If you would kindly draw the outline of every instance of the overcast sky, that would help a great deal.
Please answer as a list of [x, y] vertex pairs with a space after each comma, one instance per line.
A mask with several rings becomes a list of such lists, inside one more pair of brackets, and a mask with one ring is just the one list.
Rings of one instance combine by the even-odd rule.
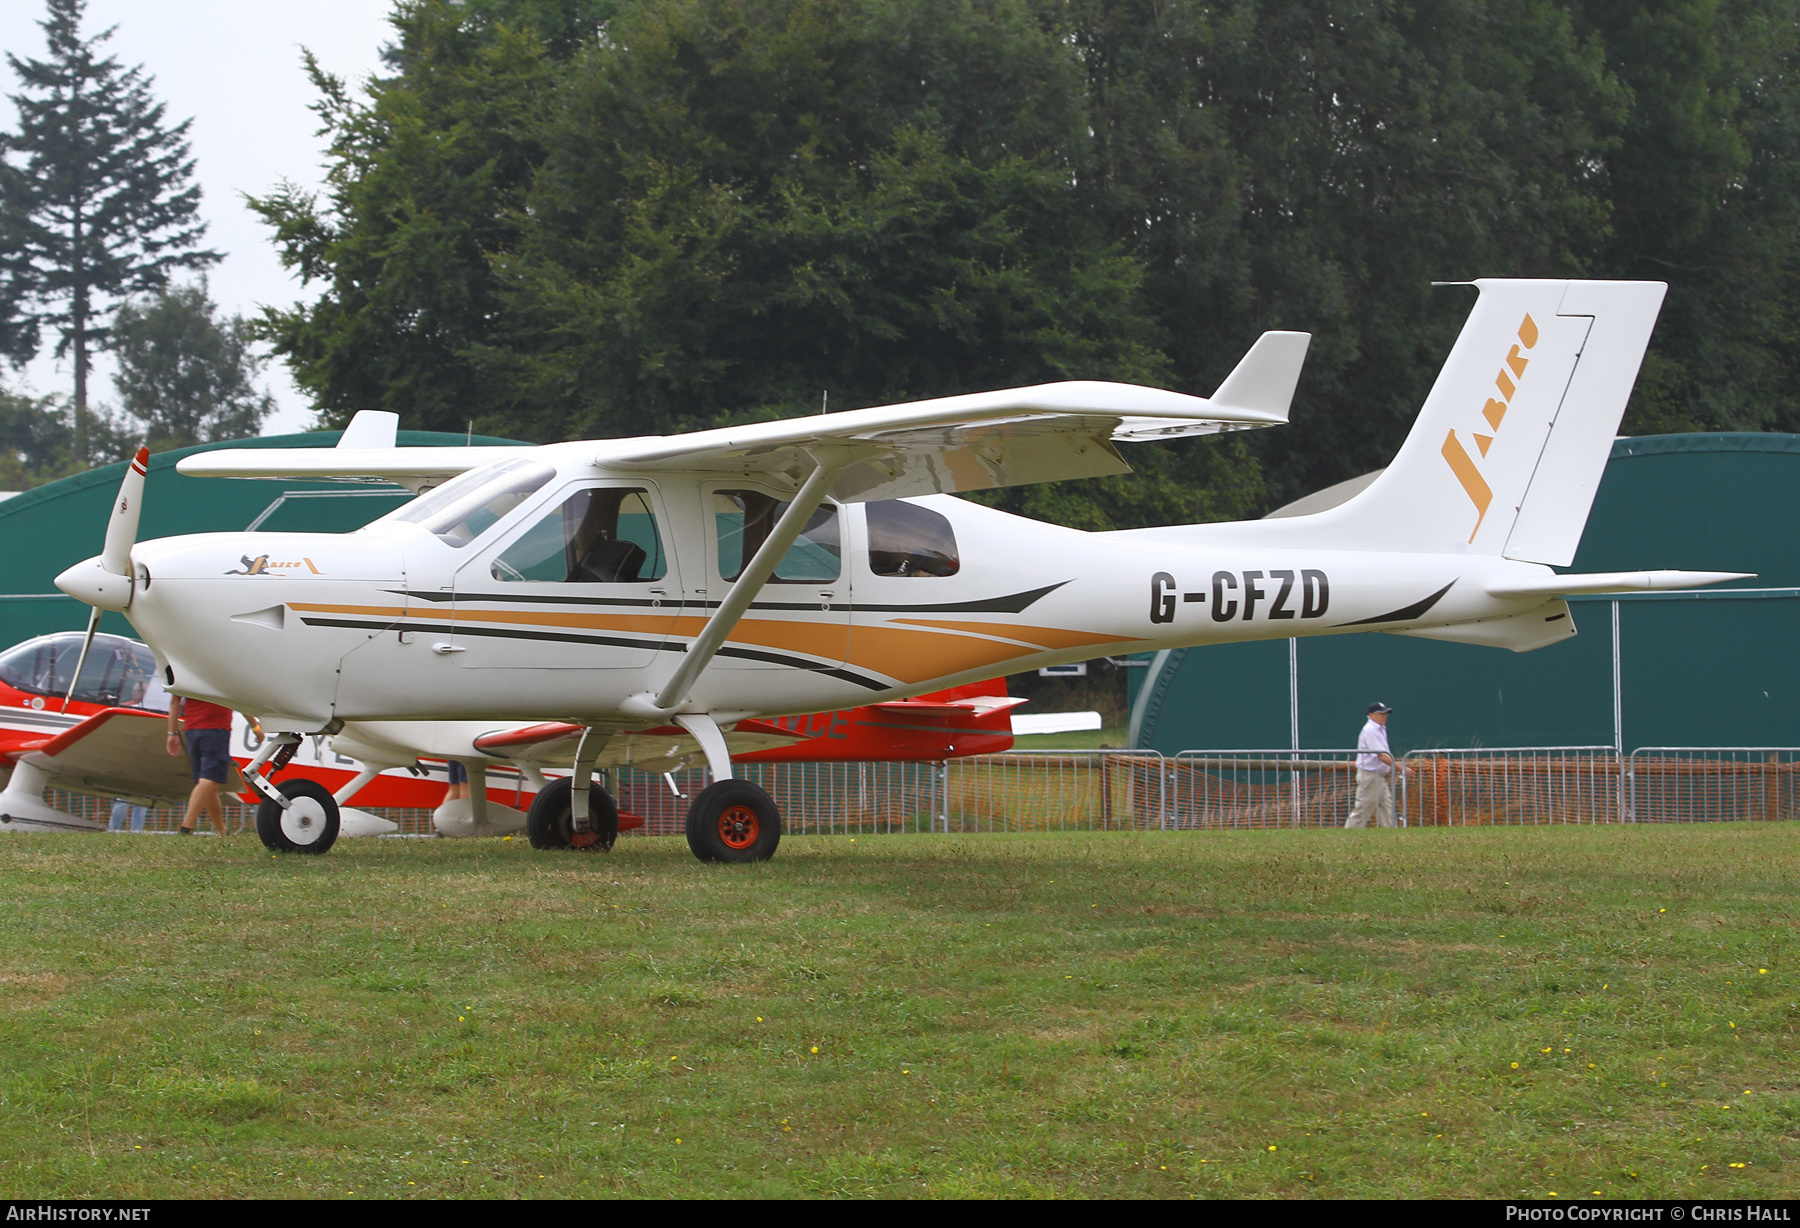
[[[126, 67], [141, 65], [154, 79], [153, 94], [167, 103], [171, 121], [192, 117], [191, 140], [203, 193], [202, 212], [209, 225], [207, 245], [226, 254], [210, 274], [212, 295], [226, 313], [252, 314], [260, 304], [288, 304], [301, 296], [300, 288], [281, 268], [266, 231], [242, 203], [242, 193], [262, 194], [283, 179], [316, 186], [322, 175], [317, 117], [307, 108], [315, 97], [301, 66], [301, 47], [312, 50], [326, 69], [357, 83], [379, 69], [379, 48], [389, 37], [387, 0], [309, 0], [276, 4], [267, 0], [89, 0], [84, 37], [113, 25], [118, 28], [106, 47]], [[24, 58], [43, 58], [42, 0], [5, 0], [0, 3], [0, 48]], [[305, 429], [312, 417], [306, 401], [277, 362], [267, 369], [265, 380], [281, 406], [264, 433]], [[72, 379], [67, 364], [57, 364], [46, 355], [30, 366], [22, 379], [8, 369], [6, 383], [40, 393], [67, 391]], [[92, 388], [96, 400], [112, 400], [111, 367], [102, 356]], [[17, 122], [11, 102], [0, 98], [0, 122], [9, 128]], [[5, 95], [18, 92], [17, 76], [0, 63]]]

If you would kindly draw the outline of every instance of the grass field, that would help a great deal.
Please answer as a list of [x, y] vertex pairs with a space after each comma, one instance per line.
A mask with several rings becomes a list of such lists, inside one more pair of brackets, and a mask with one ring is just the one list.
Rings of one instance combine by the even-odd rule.
[[1795, 826], [1713, 826], [792, 839], [763, 867], [701, 866], [677, 839], [626, 839], [610, 857], [535, 853], [518, 841], [346, 841], [324, 859], [272, 858], [251, 838], [13, 836], [0, 840], [0, 887], [11, 904], [0, 991], [0, 1195], [21, 1196], [993, 1195], [1000, 1196], [1792, 1196], [1800, 1187]]

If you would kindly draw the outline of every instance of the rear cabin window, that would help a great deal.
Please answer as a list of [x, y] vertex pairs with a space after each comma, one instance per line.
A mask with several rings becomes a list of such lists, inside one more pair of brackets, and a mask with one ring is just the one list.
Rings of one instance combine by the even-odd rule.
[[667, 573], [667, 562], [654, 514], [646, 490], [626, 488], [597, 488], [578, 491], [537, 523], [496, 558], [490, 569], [494, 579], [507, 582], [596, 583], [643, 583], [662, 579]]
[[877, 576], [951, 576], [958, 572], [960, 565], [958, 548], [950, 521], [940, 513], [896, 499], [866, 503], [870, 569]]
[[[713, 493], [713, 505], [720, 577], [734, 581], [764, 543], [789, 504], [759, 491], [724, 490]], [[777, 565], [771, 581], [785, 583], [823, 583], [837, 580], [841, 572], [841, 545], [837, 507], [824, 503], [808, 520], [805, 528]]]

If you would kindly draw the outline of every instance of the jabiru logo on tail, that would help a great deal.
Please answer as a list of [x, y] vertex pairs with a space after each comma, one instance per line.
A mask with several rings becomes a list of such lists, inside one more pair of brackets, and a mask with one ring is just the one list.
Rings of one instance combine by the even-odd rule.
[[[1527, 312], [1517, 332], [1519, 343], [1510, 347], [1495, 381], [1500, 397], [1487, 399], [1481, 413], [1492, 431], [1497, 433], [1530, 361], [1521, 351], [1534, 348], [1540, 337], [1538, 326]], [[1491, 488], [1481, 473], [1477, 464], [1452, 429], [1447, 435], [1442, 450], [1444, 458], [1477, 509], [1478, 517], [1469, 539], [1472, 544], [1493, 498]], [[1495, 436], [1471, 431], [1479, 452], [1485, 458]]]

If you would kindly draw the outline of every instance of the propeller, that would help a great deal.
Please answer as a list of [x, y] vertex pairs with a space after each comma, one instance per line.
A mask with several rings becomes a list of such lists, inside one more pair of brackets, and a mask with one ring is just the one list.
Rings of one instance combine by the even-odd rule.
[[96, 606], [91, 609], [83, 645], [71, 678], [69, 689], [64, 698], [60, 711], [66, 712], [75, 692], [81, 673], [95, 637], [102, 612], [100, 607]]
[[140, 447], [128, 467], [111, 513], [101, 554], [77, 564], [56, 577], [58, 589], [94, 607], [122, 612], [129, 608], [134, 594], [131, 553], [138, 531], [149, 453], [147, 447]]
[[72, 699], [105, 609], [126, 610], [134, 595], [131, 555], [138, 531], [149, 456], [148, 447], [140, 446], [128, 467], [110, 516], [101, 555], [67, 569], [56, 581], [59, 588], [92, 606], [85, 637], [61, 710], [65, 712]]
[[130, 464], [122, 482], [118, 499], [112, 510], [100, 559], [100, 566], [111, 574], [130, 577], [131, 572], [130, 553], [137, 536], [149, 454], [147, 446], [140, 446]]

